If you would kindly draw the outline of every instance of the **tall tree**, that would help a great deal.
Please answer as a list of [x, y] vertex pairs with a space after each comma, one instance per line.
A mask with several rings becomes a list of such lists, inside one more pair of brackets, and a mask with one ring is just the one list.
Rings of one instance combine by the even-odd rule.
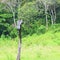
[[[51, 21], [52, 25], [56, 23], [56, 0], [37, 0], [44, 5], [45, 14], [46, 18], [46, 28], [48, 28], [48, 15], [49, 13], [51, 17]], [[47, 12], [50, 11], [50, 13]]]
[[37, 0], [41, 3], [42, 3], [45, 11], [45, 15], [46, 23], [46, 27], [48, 30], [48, 8], [49, 4], [48, 6], [48, 0]]
[[52, 26], [56, 21], [56, 0], [50, 0], [49, 4], [49, 8], [51, 19]]
[[13, 15], [14, 24], [16, 27], [16, 15], [18, 19], [18, 7], [20, 7], [21, 3], [22, 0], [2, 0], [1, 3], [5, 4], [5, 6], [8, 10], [9, 8], [10, 13], [11, 11]]

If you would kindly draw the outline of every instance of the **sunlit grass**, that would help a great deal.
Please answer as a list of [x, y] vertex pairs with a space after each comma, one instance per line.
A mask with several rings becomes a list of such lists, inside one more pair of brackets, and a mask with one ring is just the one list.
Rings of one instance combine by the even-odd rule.
[[[26, 38], [22, 38], [22, 43], [21, 56], [21, 60], [60, 60], [60, 32], [56, 32], [54, 33], [50, 31], [47, 32], [47, 33], [39, 35], [33, 34], [35, 35], [24, 37]], [[0, 38], [0, 60], [16, 60], [17, 53], [18, 47], [18, 38], [14, 39], [9, 39], [9, 40], [6, 38]]]
[[[16, 59], [17, 49], [17, 43], [14, 41], [7, 40], [3, 41], [3, 39], [0, 43], [0, 60], [15, 60]], [[16, 45], [15, 46], [15, 44], [16, 44]]]
[[21, 60], [60, 60], [60, 47], [58, 46], [54, 46], [54, 48], [50, 46], [34, 46], [32, 47], [31, 47], [23, 49], [21, 54], [22, 56], [21, 55]]
[[47, 33], [40, 35], [38, 35], [34, 34], [34, 35], [23, 38], [23, 45], [26, 46], [37, 45], [41, 45], [46, 46], [44, 45], [49, 46], [55, 46], [60, 45], [60, 32], [56, 33], [52, 34], [54, 33], [48, 32]]

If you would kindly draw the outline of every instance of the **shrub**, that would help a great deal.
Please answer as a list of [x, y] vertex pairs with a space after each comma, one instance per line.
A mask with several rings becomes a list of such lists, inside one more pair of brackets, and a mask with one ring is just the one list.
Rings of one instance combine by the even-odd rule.
[[38, 34], [44, 34], [46, 31], [46, 27], [42, 25], [38, 28], [37, 33]]

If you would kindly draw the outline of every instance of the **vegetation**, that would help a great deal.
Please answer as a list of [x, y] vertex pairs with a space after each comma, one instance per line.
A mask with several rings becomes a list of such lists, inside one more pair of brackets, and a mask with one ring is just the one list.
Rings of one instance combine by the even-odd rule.
[[[56, 24], [60, 23], [60, 16], [59, 18], [60, 14], [60, 5], [59, 0], [52, 0], [54, 1], [50, 0], [36, 0], [38, 1], [34, 0], [30, 1], [31, 0], [27, 1], [29, 0], [23, 0], [21, 1], [19, 0], [20, 1], [16, 0], [12, 1], [14, 0], [9, 1], [11, 0], [1, 0], [3, 1], [0, 0], [0, 4], [1, 2], [0, 7], [0, 21], [1, 25], [0, 23], [1, 29], [0, 28], [1, 33], [0, 31], [0, 37], [2, 34], [6, 36], [7, 35], [11, 37], [11, 38], [15, 38], [17, 36], [17, 32], [16, 34], [17, 30], [16, 29], [11, 29], [11, 28], [16, 27], [16, 21], [22, 19], [23, 20], [22, 31], [22, 36], [31, 35], [35, 33], [37, 33], [37, 30], [38, 32], [42, 24], [45, 28], [46, 26], [46, 29], [50, 28], [48, 27], [54, 24]], [[12, 30], [13, 30], [15, 32], [11, 33]], [[12, 27], [9, 28], [10, 25]], [[4, 28], [2, 28], [3, 25]]]
[[[50, 29], [50, 31], [49, 31], [44, 34], [38, 35], [34, 34], [31, 36], [27, 35], [29, 36], [23, 38], [22, 41], [22, 45], [21, 56], [21, 60], [29, 60], [27, 59], [32, 60], [37, 60], [35, 59], [40, 60], [40, 59], [43, 60], [52, 60], [50, 59], [55, 60], [60, 60], [60, 36], [59, 27], [57, 27], [59, 25], [56, 25], [56, 27], [52, 27]], [[17, 51], [18, 41], [17, 43], [18, 38], [18, 37], [14, 39], [16, 40], [10, 39], [9, 40], [6, 38], [0, 38], [0, 60], [16, 60]], [[54, 28], [54, 31], [51, 29]]]
[[[21, 54], [17, 52], [18, 50], [17, 51], [18, 47], [18, 42], [19, 44], [20, 42], [19, 37], [18, 39], [17, 23], [15, 23], [19, 20], [22, 20], [23, 22], [23, 23], [21, 27], [22, 29], [20, 33], [22, 32], [22, 45], [21, 56], [21, 60], [29, 60], [27, 59], [32, 60], [60, 60], [60, 1], [58, 0], [0, 0], [0, 60], [16, 60], [17, 53], [19, 54]], [[20, 49], [20, 44], [19, 47]], [[19, 40], [19, 42], [17, 41]]]

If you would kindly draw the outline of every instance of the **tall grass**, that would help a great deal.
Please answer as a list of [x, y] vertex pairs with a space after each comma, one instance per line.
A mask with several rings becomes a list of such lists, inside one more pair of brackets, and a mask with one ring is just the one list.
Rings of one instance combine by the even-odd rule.
[[[34, 34], [31, 36], [27, 35], [29, 36], [22, 38], [22, 43], [21, 56], [21, 60], [60, 60], [60, 30], [57, 26], [56, 28], [54, 28], [54, 32], [52, 29], [49, 30], [51, 31], [49, 31], [44, 34], [39, 35], [35, 34]], [[3, 38], [0, 38], [0, 60], [16, 60], [18, 45], [18, 37], [15, 39], [8, 38], [10, 39], [5, 38], [1, 37]], [[51, 29], [52, 28], [53, 28], [52, 26]]]

